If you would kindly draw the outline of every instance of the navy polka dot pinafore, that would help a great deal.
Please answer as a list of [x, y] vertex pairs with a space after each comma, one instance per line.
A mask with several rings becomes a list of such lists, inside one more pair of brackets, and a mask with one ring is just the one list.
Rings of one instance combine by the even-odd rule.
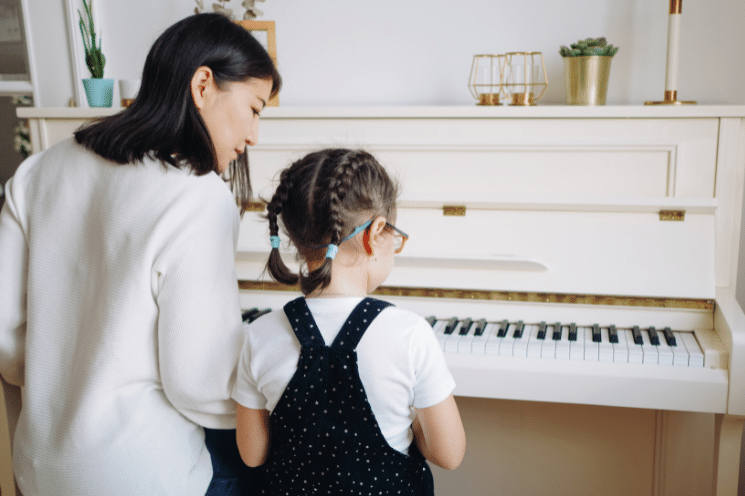
[[378, 426], [359, 376], [355, 348], [372, 321], [389, 303], [367, 297], [353, 310], [331, 346], [326, 346], [303, 297], [286, 304], [284, 310], [301, 345], [297, 369], [271, 415], [271, 448], [265, 467], [272, 494], [284, 496], [315, 495], [393, 495], [430, 496], [434, 494], [432, 475], [429, 467], [413, 442], [407, 456], [389, 446]]

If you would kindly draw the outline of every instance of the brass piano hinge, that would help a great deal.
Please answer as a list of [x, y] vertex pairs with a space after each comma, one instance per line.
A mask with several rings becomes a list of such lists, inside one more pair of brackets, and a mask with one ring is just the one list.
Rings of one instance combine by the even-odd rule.
[[245, 211], [254, 212], [264, 212], [266, 205], [263, 201], [247, 201], [243, 203]]
[[443, 216], [466, 216], [466, 206], [451, 206], [445, 205], [447, 206], [443, 206]]
[[[553, 303], [564, 304], [647, 307], [704, 310], [712, 311], [716, 308], [714, 300], [657, 297], [548, 293], [444, 288], [389, 286], [379, 286], [372, 295], [381, 296], [457, 299], [464, 300], [499, 301], [537, 303]], [[299, 285], [286, 285], [272, 281], [248, 280], [238, 280], [239, 289], [246, 291], [273, 291], [300, 292]]]
[[659, 221], [684, 221], [685, 211], [665, 210], [661, 210], [659, 213]]

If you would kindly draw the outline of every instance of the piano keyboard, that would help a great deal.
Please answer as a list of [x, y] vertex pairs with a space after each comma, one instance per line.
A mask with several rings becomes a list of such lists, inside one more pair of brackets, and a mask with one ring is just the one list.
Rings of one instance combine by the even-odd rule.
[[[589, 326], [578, 326], [574, 323], [549, 322], [531, 323], [504, 320], [493, 322], [482, 319], [441, 319], [431, 316], [426, 319], [433, 329], [441, 348], [446, 353], [519, 357], [579, 361], [632, 363], [692, 367], [704, 367], [704, 353], [693, 331], [673, 331], [668, 327], [662, 328], [633, 326], [629, 328], [617, 328], [613, 325], [603, 326], [596, 324]], [[243, 321], [249, 323], [272, 310], [252, 308], [242, 312]]]
[[668, 327], [661, 329], [646, 327], [617, 328], [613, 325], [603, 326], [596, 324], [589, 326], [578, 326], [573, 323], [548, 322], [532, 323], [502, 321], [488, 322], [484, 319], [476, 321], [472, 319], [440, 319], [428, 317], [428, 321], [432, 327], [443, 351], [449, 353], [504, 356], [581, 361], [634, 363], [696, 367], [704, 367], [704, 354], [693, 331], [673, 331]]

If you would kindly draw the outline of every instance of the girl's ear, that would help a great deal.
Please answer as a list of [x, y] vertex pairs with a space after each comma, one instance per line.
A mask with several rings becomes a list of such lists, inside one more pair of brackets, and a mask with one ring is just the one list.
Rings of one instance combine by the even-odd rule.
[[380, 216], [375, 218], [371, 224], [363, 233], [363, 245], [368, 256], [372, 256], [375, 250], [381, 246], [382, 240], [381, 235], [386, 225], [386, 221], [385, 217]]
[[213, 73], [209, 67], [205, 66], [200, 66], [195, 72], [191, 81], [191, 91], [193, 100], [198, 110], [202, 110], [215, 85]]

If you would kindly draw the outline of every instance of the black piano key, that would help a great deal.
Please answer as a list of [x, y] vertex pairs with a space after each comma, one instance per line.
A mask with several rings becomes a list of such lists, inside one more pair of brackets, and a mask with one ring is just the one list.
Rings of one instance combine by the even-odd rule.
[[500, 324], [497, 334], [498, 337], [505, 337], [507, 333], [507, 331], [509, 327], [509, 323], [507, 320], [503, 320]]
[[539, 324], [539, 328], [537, 334], [537, 339], [542, 340], [544, 340], [546, 336], [547, 323], [544, 321]]
[[592, 327], [592, 342], [596, 342], [597, 343], [601, 342], [601, 335], [600, 328], [598, 324], [593, 324]]
[[524, 329], [524, 324], [522, 320], [516, 323], [514, 332], [513, 333], [513, 337], [516, 338], [522, 338], [523, 333]]
[[643, 345], [643, 340], [641, 334], [641, 332], [639, 326], [633, 326], [632, 329], [632, 333], [633, 339], [635, 344], [639, 345]]
[[468, 332], [472, 326], [473, 322], [473, 320], [469, 318], [466, 318], [463, 322], [462, 320], [461, 326], [458, 334], [464, 336], [468, 334]]
[[650, 339], [650, 343], [653, 345], [660, 345], [660, 341], [658, 333], [655, 327], [649, 327], [648, 330], [649, 337]]
[[476, 336], [482, 336], [486, 326], [486, 319], [480, 319], [476, 324], [476, 326], [474, 330], [474, 335]]
[[610, 325], [608, 329], [610, 343], [615, 343], [615, 344], [619, 343], [618, 333], [615, 325]]
[[578, 336], [577, 333], [577, 328], [576, 323], [570, 323], [569, 327], [568, 336], [568, 340], [571, 341], [577, 341]]
[[553, 325], [552, 339], [557, 341], [561, 339], [562, 330], [561, 327], [561, 323], [558, 322]]
[[271, 309], [267, 308], [268, 309], [264, 309], [257, 312], [252, 315], [251, 316], [248, 322], [249, 323], [253, 322], [254, 321], [260, 317], [271, 312]]
[[444, 330], [443, 333], [447, 335], [452, 334], [455, 328], [457, 327], [458, 323], [458, 317], [454, 317], [449, 320], [449, 321]]
[[677, 346], [677, 343], [676, 338], [673, 333], [670, 327], [665, 327], [662, 331], [668, 345], [672, 347]]
[[435, 327], [434, 326], [437, 321], [437, 318], [434, 316], [428, 316], [430, 317], [426, 317], [425, 319], [429, 324], [431, 327]]

